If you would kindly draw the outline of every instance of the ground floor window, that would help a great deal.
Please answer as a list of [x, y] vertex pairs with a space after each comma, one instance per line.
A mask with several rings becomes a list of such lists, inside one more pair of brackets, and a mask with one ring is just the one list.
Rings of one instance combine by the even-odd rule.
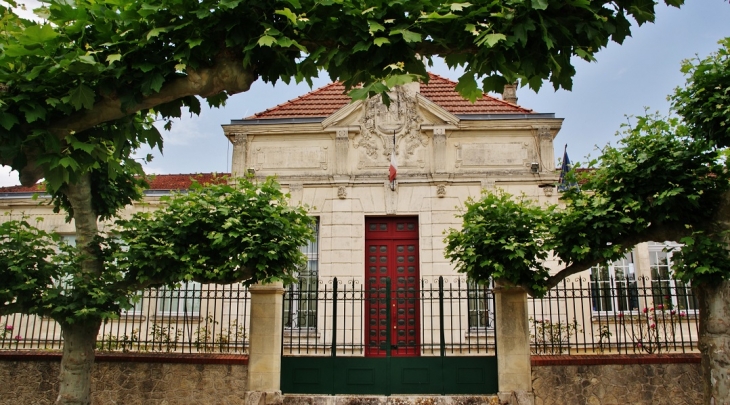
[[494, 327], [492, 318], [493, 310], [493, 299], [491, 286], [486, 284], [478, 284], [472, 281], [467, 281], [468, 312], [468, 325], [470, 329], [480, 328], [485, 329]]
[[315, 236], [315, 240], [310, 242], [305, 246], [301, 247], [302, 252], [307, 256], [307, 264], [305, 268], [299, 270], [297, 276], [297, 283], [290, 285], [286, 297], [284, 304], [284, 318], [285, 326], [289, 328], [316, 328], [317, 324], [317, 300], [318, 284], [319, 218], [317, 218], [314, 225]]
[[674, 279], [672, 271], [672, 255], [674, 250], [678, 249], [680, 245], [669, 242], [660, 243], [656, 242], [649, 242], [649, 249], [651, 276], [651, 283], [653, 302], [654, 306], [661, 305], [667, 308], [675, 308], [683, 310], [696, 310], [698, 307], [698, 302], [692, 291], [690, 284]]
[[198, 315], [200, 311], [201, 292], [202, 284], [192, 281], [181, 284], [179, 288], [171, 289], [165, 287], [160, 289], [157, 298], [157, 308], [159, 314], [172, 316], [179, 315]]
[[590, 288], [592, 307], [593, 312], [636, 311], [639, 309], [638, 291], [634, 266], [633, 253], [627, 253], [624, 257], [612, 263], [591, 267]]

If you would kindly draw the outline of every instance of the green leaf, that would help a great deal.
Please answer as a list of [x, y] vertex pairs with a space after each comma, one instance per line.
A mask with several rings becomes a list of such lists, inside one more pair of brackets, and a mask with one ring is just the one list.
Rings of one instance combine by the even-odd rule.
[[485, 44], [490, 48], [494, 46], [497, 42], [505, 40], [506, 36], [503, 34], [495, 34], [497, 33], [487, 34], [484, 33], [478, 37], [476, 41], [475, 40], [476, 45], [481, 46]]
[[155, 92], [159, 92], [161, 88], [164, 83], [164, 77], [159, 73], [155, 73], [150, 82], [150, 89], [154, 91]]
[[377, 22], [373, 20], [368, 20], [369, 27], [369, 31], [371, 35], [374, 35], [376, 32], [385, 30], [385, 27]]
[[264, 47], [262, 46], [266, 46], [271, 47], [275, 42], [276, 44], [276, 38], [273, 37], [268, 35], [263, 35], [258, 41], [258, 45]]
[[544, 10], [548, 8], [548, 1], [546, 0], [531, 0], [532, 6], [534, 9], [539, 10]]
[[168, 31], [168, 27], [163, 27], [161, 28], [154, 28], [147, 33], [146, 39], [149, 40], [152, 38], [159, 36], [162, 33], [164, 33]]
[[190, 38], [185, 41], [189, 46], [190, 50], [191, 49], [199, 45], [203, 42], [203, 39], [202, 38], [190, 39]]
[[34, 103], [31, 105], [24, 105], [20, 107], [20, 110], [24, 112], [27, 123], [31, 123], [39, 119], [45, 119], [46, 113], [46, 109], [39, 105]]
[[120, 61], [121, 59], [121, 54], [111, 54], [107, 56], [106, 61], [109, 65], [116, 61]]
[[381, 37], [377, 38], [375, 38], [373, 42], [375, 45], [380, 47], [381, 46], [384, 44], [389, 44], [390, 42], [387, 38]]
[[34, 45], [43, 44], [51, 41], [59, 35], [50, 24], [45, 24], [43, 25], [33, 25], [27, 28], [23, 31], [23, 35], [18, 36], [18, 42], [23, 45]]
[[421, 40], [421, 35], [417, 33], [411, 31], [405, 30], [401, 30], [397, 29], [395, 30], [391, 30], [390, 33], [391, 37], [393, 35], [402, 34], [403, 38], [405, 41], [410, 43], [415, 42], [420, 42]]
[[93, 91], [88, 87], [82, 84], [77, 87], [69, 92], [69, 101], [76, 110], [80, 110], [81, 108], [90, 109], [93, 107], [95, 99], [95, 95]]
[[451, 10], [454, 11], [462, 11], [463, 9], [468, 7], [472, 5], [471, 3], [466, 2], [464, 3], [452, 3], [450, 7]]
[[456, 91], [464, 97], [473, 103], [476, 99], [481, 97], [482, 93], [479, 89], [473, 75], [468, 73], [463, 75], [459, 78], [458, 83], [455, 88]]
[[19, 124], [19, 122], [16, 116], [12, 114], [8, 113], [0, 113], [0, 126], [1, 126], [7, 130], [9, 130], [14, 126]]
[[288, 18], [292, 23], [292, 24], [296, 24], [297, 22], [297, 17], [289, 8], [285, 8], [282, 10], [277, 10], [273, 12], [278, 15], [282, 15]]

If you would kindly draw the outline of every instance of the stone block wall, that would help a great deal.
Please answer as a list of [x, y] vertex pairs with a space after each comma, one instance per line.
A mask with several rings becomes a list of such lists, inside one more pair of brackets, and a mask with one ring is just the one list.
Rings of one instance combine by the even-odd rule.
[[[92, 404], [97, 405], [117, 404], [130, 405], [190, 405], [209, 404], [232, 405], [244, 404], [244, 394], [247, 384], [247, 364], [239, 359], [212, 358], [189, 361], [184, 358], [164, 355], [153, 362], [131, 356], [112, 358], [99, 358], [93, 369], [92, 392]], [[52, 405], [57, 395], [60, 357], [54, 356], [36, 357], [29, 361], [0, 355], [0, 405]]]
[[702, 380], [699, 355], [665, 355], [655, 356], [533, 356], [532, 367], [533, 390], [535, 395], [535, 405], [584, 405], [611, 405], [615, 404], [650, 405], [691, 405], [703, 403]]

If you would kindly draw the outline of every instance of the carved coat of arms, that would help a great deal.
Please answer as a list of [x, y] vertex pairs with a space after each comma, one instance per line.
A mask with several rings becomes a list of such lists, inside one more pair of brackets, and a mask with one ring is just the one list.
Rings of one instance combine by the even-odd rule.
[[[364, 106], [365, 111], [360, 121], [362, 129], [359, 135], [354, 138], [353, 146], [362, 150], [358, 164], [359, 169], [368, 168], [387, 167], [391, 152], [395, 146], [400, 164], [404, 167], [412, 166], [425, 167], [424, 159], [415, 151], [428, 144], [428, 139], [420, 130], [420, 124], [422, 120], [417, 111], [417, 105], [415, 95], [409, 93], [401, 87], [397, 87], [389, 94], [391, 101], [389, 107], [382, 103], [381, 97], [377, 96], [367, 100]], [[396, 142], [394, 146], [393, 140], [395, 135]]]

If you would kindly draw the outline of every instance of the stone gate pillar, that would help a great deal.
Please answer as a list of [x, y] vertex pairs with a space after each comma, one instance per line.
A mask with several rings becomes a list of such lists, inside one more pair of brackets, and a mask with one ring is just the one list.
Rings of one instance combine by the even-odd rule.
[[[530, 351], [530, 335], [528, 323], [527, 304], [527, 295], [524, 289], [495, 281], [494, 293], [495, 297], [496, 334], [498, 373], [499, 395], [502, 400], [509, 403], [534, 404], [534, 396], [532, 390]], [[516, 397], [516, 402], [509, 398]]]
[[280, 389], [281, 367], [282, 311], [284, 289], [281, 283], [274, 283], [265, 285], [254, 285], [249, 288], [251, 298], [248, 379], [248, 390], [245, 401], [247, 405], [273, 404], [282, 403], [282, 398]]

